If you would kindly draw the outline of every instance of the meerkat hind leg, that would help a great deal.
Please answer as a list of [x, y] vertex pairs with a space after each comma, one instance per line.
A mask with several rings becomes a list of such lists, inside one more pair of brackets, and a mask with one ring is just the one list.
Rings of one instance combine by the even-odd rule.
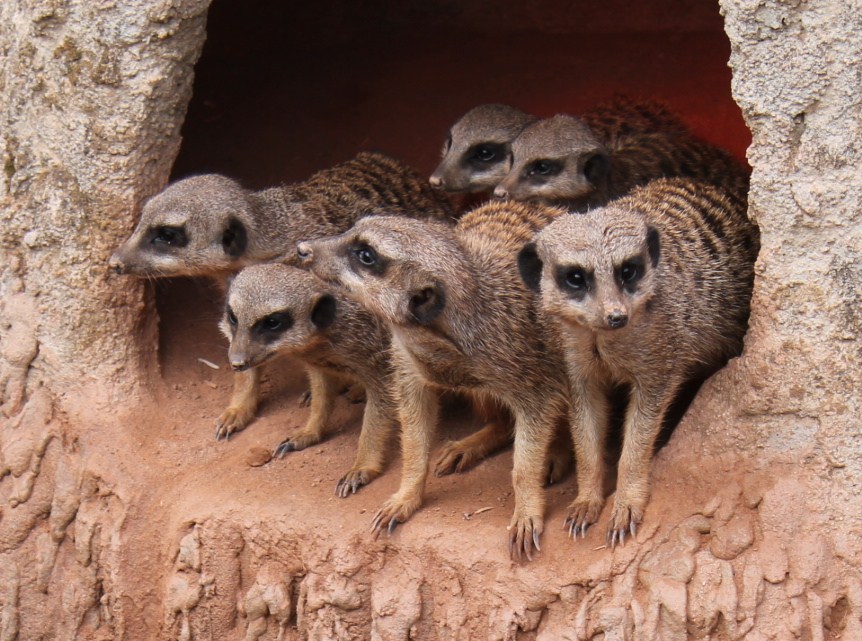
[[454, 473], [460, 473], [474, 466], [495, 452], [512, 444], [513, 436], [513, 420], [508, 411], [501, 407], [492, 399], [485, 397], [471, 397], [472, 411], [485, 423], [480, 430], [460, 440], [447, 442], [438, 457], [435, 466], [435, 475], [439, 477]]
[[250, 423], [256, 414], [259, 398], [260, 368], [256, 367], [240, 372], [236, 372], [234, 376], [234, 388], [228, 408], [218, 417], [216, 424], [216, 440], [228, 440], [231, 434], [242, 429]]

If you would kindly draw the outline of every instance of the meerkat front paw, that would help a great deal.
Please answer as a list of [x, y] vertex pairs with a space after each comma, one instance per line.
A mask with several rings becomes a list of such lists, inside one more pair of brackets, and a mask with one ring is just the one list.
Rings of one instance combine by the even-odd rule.
[[241, 430], [249, 424], [254, 417], [255, 410], [247, 408], [230, 406], [217, 418], [215, 436], [217, 440], [228, 440], [231, 435], [236, 432]]
[[300, 431], [282, 441], [275, 450], [274, 457], [282, 458], [289, 452], [302, 450], [321, 441], [321, 436], [317, 434]]
[[618, 544], [623, 545], [627, 534], [630, 534], [634, 538], [637, 533], [637, 526], [643, 519], [644, 510], [642, 505], [637, 505], [632, 501], [628, 501], [618, 498], [614, 502], [607, 534], [607, 540], [609, 545], [613, 548]]
[[537, 552], [541, 551], [539, 542], [543, 529], [543, 520], [541, 516], [519, 515], [516, 511], [509, 526], [509, 549], [511, 560], [522, 561], [524, 556], [528, 561], [532, 560], [533, 549]]
[[375, 540], [385, 530], [389, 536], [399, 524], [406, 522], [421, 505], [421, 497], [411, 497], [406, 499], [400, 498], [397, 494], [392, 496], [376, 514], [372, 523], [372, 532]]
[[596, 498], [584, 498], [578, 497], [569, 507], [569, 514], [565, 521], [565, 527], [572, 538], [577, 539], [579, 535], [583, 539], [586, 535], [586, 531], [589, 527], [597, 522], [601, 512], [604, 503], [602, 499]]
[[485, 453], [465, 442], [467, 439], [457, 441], [450, 441], [445, 444], [437, 460], [434, 473], [438, 477], [455, 473], [461, 473], [472, 467], [485, 458]]
[[360, 468], [356, 469], [352, 469], [339, 480], [335, 492], [337, 496], [344, 498], [355, 493], [362, 487], [366, 485], [379, 476], [379, 472], [366, 468]]

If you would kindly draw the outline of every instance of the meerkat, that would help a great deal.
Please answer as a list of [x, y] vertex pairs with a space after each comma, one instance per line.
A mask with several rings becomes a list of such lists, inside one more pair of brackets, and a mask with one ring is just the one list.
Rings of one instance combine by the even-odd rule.
[[461, 117], [452, 127], [443, 148], [442, 160], [429, 179], [432, 187], [454, 193], [470, 193], [489, 192], [507, 175], [509, 166], [510, 144], [525, 127], [536, 121], [536, 117], [508, 105], [496, 104], [485, 104], [473, 108]]
[[116, 250], [108, 264], [117, 272], [152, 277], [177, 276], [209, 276], [223, 283], [226, 277], [248, 265], [279, 260], [293, 261], [296, 243], [302, 240], [340, 233], [369, 212], [382, 207], [399, 215], [423, 218], [451, 218], [454, 214], [449, 202], [425, 183], [417, 173], [399, 161], [377, 153], [361, 152], [355, 158], [316, 173], [303, 182], [254, 191], [244, 189], [237, 181], [221, 175], [200, 175], [176, 181], [146, 203], [137, 226], [127, 241]]
[[642, 99], [634, 99], [624, 95], [618, 95], [580, 114], [580, 118], [610, 151], [624, 144], [627, 136], [640, 133], [684, 133], [686, 128], [683, 122], [663, 104], [654, 100]]
[[[441, 162], [430, 178], [430, 185], [451, 193], [467, 193], [490, 192], [508, 174], [511, 161], [511, 144], [526, 127], [536, 122], [538, 118], [511, 106], [499, 104], [484, 104], [471, 109], [452, 126], [443, 148]], [[619, 95], [581, 114], [581, 119], [606, 147], [613, 150], [625, 136], [636, 132], [681, 131], [685, 129], [681, 121], [660, 103], [648, 100], [637, 100]]]
[[306, 366], [312, 393], [309, 419], [303, 429], [281, 442], [274, 452], [279, 456], [316, 444], [325, 437], [338, 391], [343, 382], [362, 381], [367, 397], [355, 464], [337, 483], [336, 494], [344, 498], [379, 476], [384, 467], [386, 448], [397, 427], [397, 406], [391, 394], [392, 365], [389, 356], [390, 334], [384, 325], [357, 303], [338, 293], [330, 293], [309, 273], [294, 267], [281, 264], [263, 264], [242, 269], [230, 285], [221, 329], [230, 342], [229, 359], [232, 369], [245, 372], [281, 356], [293, 356]]
[[509, 173], [494, 189], [496, 197], [567, 206], [570, 210], [580, 212], [603, 205], [656, 178], [679, 176], [693, 178], [722, 189], [728, 197], [746, 204], [748, 188], [748, 171], [727, 153], [681, 130], [637, 131], [620, 136], [613, 147], [608, 147], [596, 133], [582, 120], [566, 115], [559, 115], [530, 124], [512, 143], [512, 163]]
[[545, 339], [542, 320], [535, 305], [535, 298], [518, 276], [517, 253], [539, 229], [565, 213], [563, 209], [510, 202], [494, 202], [468, 212], [454, 228], [439, 223], [384, 216], [363, 218], [350, 230], [338, 236], [298, 244], [297, 250], [305, 265], [322, 280], [356, 300], [389, 325], [393, 336], [394, 386], [402, 429], [403, 472], [400, 488], [377, 513], [372, 526], [376, 535], [405, 521], [420, 507], [427, 475], [430, 445], [438, 417], [438, 391], [450, 390], [501, 403], [514, 419], [514, 463], [512, 476], [515, 493], [515, 508], [510, 527], [509, 547], [513, 558], [531, 557], [543, 530], [545, 458], [559, 420], [568, 413], [568, 385], [561, 353]]
[[[143, 277], [203, 276], [211, 278], [225, 291], [229, 277], [245, 266], [272, 261], [293, 262], [297, 241], [343, 232], [358, 219], [379, 207], [385, 207], [398, 215], [447, 219], [454, 215], [450, 204], [414, 171], [399, 161], [377, 153], [361, 152], [353, 159], [316, 173], [303, 182], [256, 191], [245, 190], [238, 182], [222, 175], [205, 175], [187, 178], [172, 184], [145, 204], [140, 220], [130, 237], [111, 257], [108, 265], [118, 273], [129, 273]], [[235, 374], [233, 395], [229, 406], [216, 422], [216, 439], [225, 439], [248, 424], [256, 413], [259, 391], [260, 368], [255, 368]]]
[[565, 523], [574, 538], [596, 522], [603, 506], [604, 451], [608, 417], [608, 389], [616, 383], [631, 385], [613, 507], [608, 530], [610, 545], [623, 542], [627, 533], [635, 534], [648, 500], [650, 460], [666, 411], [685, 381], [711, 374], [742, 349], [754, 279], [754, 264], [759, 248], [759, 233], [742, 206], [712, 186], [688, 179], [658, 179], [607, 206], [586, 213], [563, 216], [546, 227], [519, 255], [519, 267], [527, 286], [541, 292], [541, 308], [555, 323], [564, 354], [572, 392], [572, 436], [575, 444], [578, 491]]

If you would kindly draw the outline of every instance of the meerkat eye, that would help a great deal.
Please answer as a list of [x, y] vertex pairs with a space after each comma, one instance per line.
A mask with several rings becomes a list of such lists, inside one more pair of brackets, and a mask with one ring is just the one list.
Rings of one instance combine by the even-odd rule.
[[354, 250], [358, 260], [361, 264], [369, 267], [374, 266], [377, 260], [376, 252], [370, 247], [366, 245], [362, 245]]
[[230, 326], [235, 327], [237, 326], [238, 320], [235, 314], [232, 309], [228, 308], [226, 314], [227, 320]]
[[484, 165], [496, 163], [505, 158], [505, 149], [503, 145], [492, 143], [485, 143], [474, 146], [468, 151], [468, 160], [471, 164], [478, 165]]
[[282, 327], [283, 323], [279, 317], [275, 316], [269, 316], [264, 319], [262, 323], [262, 327], [267, 330], [271, 331], [276, 330]]
[[293, 325], [293, 318], [290, 312], [286, 310], [280, 312], [276, 312], [268, 315], [256, 322], [253, 328], [254, 333], [266, 340], [274, 340], [277, 336], [290, 329]]
[[567, 286], [572, 289], [582, 289], [586, 287], [586, 280], [585, 275], [581, 269], [575, 269], [574, 270], [570, 270], [566, 273], [565, 280]]
[[558, 162], [546, 159], [543, 159], [532, 162], [527, 168], [527, 176], [537, 176], [548, 177], [558, 174], [562, 169], [562, 165]]
[[161, 226], [153, 229], [151, 232], [150, 243], [156, 246], [183, 247], [189, 242], [184, 228], [173, 226]]
[[644, 262], [640, 259], [631, 259], [622, 263], [617, 272], [617, 277], [620, 283], [624, 286], [630, 286], [635, 284], [642, 278], [644, 271]]
[[559, 266], [556, 271], [556, 279], [558, 287], [562, 290], [571, 293], [575, 298], [581, 299], [592, 289], [593, 272], [589, 272], [580, 266], [569, 266]]

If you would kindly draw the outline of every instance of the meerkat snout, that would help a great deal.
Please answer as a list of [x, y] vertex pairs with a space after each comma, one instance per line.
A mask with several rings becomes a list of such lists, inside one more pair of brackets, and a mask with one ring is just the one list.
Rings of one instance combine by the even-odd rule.
[[115, 252], [109, 259], [108, 264], [109, 269], [116, 274], [121, 275], [125, 273], [126, 269], [125, 263], [122, 258], [119, 254]]
[[506, 199], [508, 196], [508, 191], [504, 186], [498, 185], [493, 192], [494, 197], [501, 199]]
[[434, 174], [429, 178], [429, 182], [431, 186], [435, 188], [440, 189], [444, 188], [444, 182], [442, 177], [436, 174]]
[[607, 326], [612, 329], [617, 329], [625, 327], [628, 321], [628, 315], [619, 310], [614, 310], [607, 315]]
[[301, 242], [297, 244], [297, 255], [300, 260], [301, 264], [306, 264], [310, 263], [313, 259], [313, 250], [310, 243], [306, 242]]
[[249, 364], [247, 360], [243, 357], [239, 357], [237, 358], [231, 358], [230, 365], [233, 370], [239, 372], [249, 369]]

